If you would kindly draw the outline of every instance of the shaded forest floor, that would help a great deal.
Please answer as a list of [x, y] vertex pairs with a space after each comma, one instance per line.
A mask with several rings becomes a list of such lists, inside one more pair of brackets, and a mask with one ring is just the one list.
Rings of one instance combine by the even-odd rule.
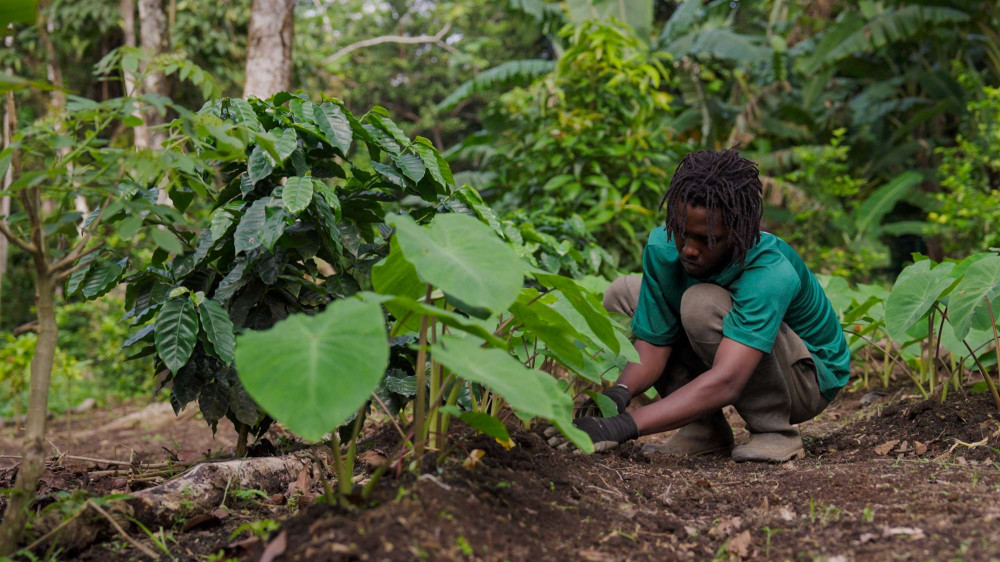
[[[456, 447], [441, 469], [417, 478], [409, 473], [383, 477], [376, 489], [374, 506], [353, 514], [311, 500], [321, 493], [322, 484], [313, 478], [302, 479], [285, 494], [233, 493], [225, 508], [200, 521], [180, 520], [159, 536], [174, 558], [201, 561], [222, 550], [226, 556], [256, 561], [267, 551], [282, 560], [400, 560], [425, 559], [512, 560], [643, 560], [744, 558], [793, 560], [914, 559], [991, 560], [1000, 550], [1000, 418], [987, 395], [958, 398], [942, 405], [896, 394], [884, 397], [844, 393], [821, 417], [802, 425], [808, 458], [779, 465], [738, 464], [721, 457], [680, 459], [642, 453], [638, 445], [623, 447], [610, 454], [585, 456], [552, 451], [536, 432], [513, 431], [516, 446], [508, 451], [488, 437], [465, 432], [454, 440]], [[121, 422], [140, 405], [111, 412], [91, 412], [74, 421], [72, 442], [63, 421], [55, 420], [51, 441], [63, 454], [110, 459], [191, 462], [202, 454], [231, 454], [236, 435], [227, 426], [214, 436], [196, 416], [158, 419], [144, 410], [138, 422]], [[82, 487], [96, 494], [133, 490], [156, 483], [106, 473], [108, 467], [64, 460], [45, 475], [42, 494]], [[123, 560], [140, 558], [120, 537], [109, 533], [107, 540], [70, 556], [82, 560]], [[397, 434], [391, 426], [375, 427], [361, 448], [377, 453], [390, 451]], [[17, 454], [12, 427], [0, 433], [0, 454]], [[486, 453], [473, 468], [461, 466], [475, 448]], [[737, 417], [732, 416], [738, 443], [748, 438]], [[0, 469], [0, 487], [6, 487], [11, 470]], [[266, 540], [255, 536], [247, 527], [270, 533]], [[135, 527], [131, 535], [154, 545]], [[11, 466], [14, 460], [0, 458], [0, 467]]]

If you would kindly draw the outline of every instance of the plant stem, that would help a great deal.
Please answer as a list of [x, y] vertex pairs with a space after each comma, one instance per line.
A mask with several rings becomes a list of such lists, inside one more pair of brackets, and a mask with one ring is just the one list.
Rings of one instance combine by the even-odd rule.
[[929, 329], [928, 340], [925, 346], [926, 362], [925, 371], [927, 379], [929, 382], [928, 387], [933, 391], [937, 386], [937, 370], [933, 360], [931, 348], [934, 342], [934, 329], [933, 331], [935, 310], [932, 310], [928, 318], [928, 331]]
[[[890, 355], [889, 351], [891, 348], [891, 341], [888, 342], [887, 348], [883, 348], [872, 340], [861, 334], [850, 330], [844, 331], [853, 334], [867, 341], [872, 345], [881, 350], [887, 358], [891, 359], [895, 364], [901, 367], [904, 371], [914, 382], [922, 396], [926, 399], [930, 396], [924, 389], [919, 379], [906, 365]], [[886, 367], [883, 384], [888, 387], [888, 369]]]
[[236, 458], [244, 458], [247, 454], [247, 440], [248, 428], [247, 424], [240, 423], [238, 429], [238, 438], [236, 448]]
[[[994, 336], [994, 347], [997, 358], [998, 369], [1000, 369], [1000, 337], [997, 330], [996, 322], [988, 295], [983, 298], [986, 302], [991, 321], [991, 325]], [[1000, 396], [991, 378], [984, 372], [984, 376], [986, 377], [996, 405], [998, 410], [1000, 410]]]
[[[425, 367], [427, 351], [428, 324], [429, 320], [428, 316], [424, 315], [421, 322], [421, 328], [418, 341], [418, 353], [415, 368], [417, 389], [414, 420], [414, 433], [415, 437], [414, 452], [415, 459], [419, 468], [422, 458], [424, 443], [424, 436], [426, 388], [426, 378]], [[425, 301], [430, 301], [433, 288], [431, 284], [427, 284]]]
[[334, 430], [331, 435], [331, 448], [333, 456], [335, 470], [337, 477], [338, 495], [337, 493], [338, 503], [342, 503], [345, 501], [341, 492], [344, 480], [348, 480], [348, 487], [350, 481], [351, 475], [345, 472], [344, 465], [340, 450], [341, 446], [338, 431]]
[[357, 412], [354, 422], [348, 447], [347, 455], [345, 460], [344, 467], [346, 474], [346, 481], [340, 480], [340, 487], [342, 495], [350, 494], [352, 487], [352, 481], [356, 455], [357, 439], [359, 435], [371, 403], [370, 401], [366, 401]]

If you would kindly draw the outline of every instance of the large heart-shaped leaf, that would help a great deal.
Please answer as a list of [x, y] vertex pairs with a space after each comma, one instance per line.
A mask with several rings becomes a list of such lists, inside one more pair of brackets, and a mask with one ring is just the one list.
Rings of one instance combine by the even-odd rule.
[[900, 275], [885, 304], [885, 318], [890, 337], [899, 344], [908, 340], [906, 333], [915, 323], [924, 318], [940, 296], [955, 280], [948, 275], [955, 265], [948, 262], [932, 269], [930, 260], [923, 260], [908, 267]]
[[285, 208], [292, 214], [297, 214], [307, 208], [311, 201], [313, 196], [313, 182], [312, 178], [295, 176], [287, 179], [282, 192], [282, 200]]
[[505, 398], [512, 408], [524, 414], [541, 417], [554, 423], [579, 448], [591, 453], [594, 447], [586, 433], [574, 427], [571, 422], [573, 405], [572, 399], [563, 392], [555, 378], [539, 371], [528, 369], [507, 353], [498, 349], [483, 349], [476, 342], [446, 335], [432, 349], [433, 358], [459, 376], [487, 386]]
[[155, 322], [154, 340], [157, 352], [169, 370], [176, 374], [187, 362], [197, 341], [198, 327], [198, 319], [194, 305], [187, 296], [183, 296], [171, 299], [164, 303]]
[[523, 289], [516, 302], [510, 306], [510, 312], [514, 314], [515, 322], [522, 325], [522, 329], [537, 337], [563, 360], [570, 362], [570, 367], [580, 368], [584, 366], [582, 351], [575, 344], [576, 339], [583, 340], [583, 338], [564, 317], [547, 303], [543, 302], [536, 289]]
[[388, 363], [389, 349], [381, 310], [376, 301], [365, 302], [355, 299], [342, 299], [334, 302], [317, 316], [293, 315], [266, 331], [250, 331], [238, 337], [236, 352], [237, 370], [245, 388], [263, 409], [290, 430], [312, 441], [317, 441], [348, 419], [366, 400], [379, 383]]
[[958, 284], [950, 295], [948, 312], [950, 321], [954, 328], [955, 335], [959, 339], [965, 338], [971, 328], [981, 329], [990, 328], [990, 319], [986, 299], [990, 300], [994, 316], [1000, 316], [1000, 298], [1000, 256], [993, 256], [975, 262], [968, 269], [964, 277]]
[[329, 143], [340, 151], [342, 156], [347, 157], [353, 138], [350, 122], [340, 107], [330, 102], [324, 102], [314, 106], [314, 120]]
[[398, 215], [387, 217], [386, 221], [396, 228], [399, 246], [422, 280], [435, 286], [471, 306], [487, 308], [495, 313], [502, 312], [516, 299], [521, 287], [526, 264], [486, 226], [470, 217], [456, 213], [437, 216], [429, 227], [421, 227], [409, 217]]
[[207, 298], [198, 308], [201, 324], [218, 357], [228, 365], [234, 361], [235, 341], [234, 328], [229, 315], [218, 302]]
[[[574, 315], [564, 308], [556, 307], [573, 325], [578, 326], [584, 335], [592, 336], [593, 343], [597, 345], [605, 345], [613, 354], [624, 353], [631, 354], [628, 349], [632, 346], [622, 346], [621, 340], [613, 327], [610, 319], [600, 302], [596, 301], [589, 292], [573, 280], [567, 277], [549, 273], [539, 270], [534, 270], [534, 275], [539, 282], [546, 286], [557, 289], [585, 323], [588, 330], [575, 321]], [[631, 360], [638, 361], [637, 357]]]

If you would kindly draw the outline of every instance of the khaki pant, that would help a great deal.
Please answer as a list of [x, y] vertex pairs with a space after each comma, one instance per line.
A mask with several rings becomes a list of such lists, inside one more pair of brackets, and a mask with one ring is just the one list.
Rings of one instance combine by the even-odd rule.
[[[771, 353], [765, 354], [749, 379], [741, 395], [733, 405], [752, 433], [797, 433], [792, 425], [815, 417], [829, 404], [819, 390], [815, 363], [804, 343], [786, 324], [782, 323]], [[723, 320], [733, 307], [730, 292], [714, 284], [703, 283], [691, 287], [682, 294], [680, 316], [683, 332], [674, 344], [667, 367], [654, 386], [661, 396], [666, 396], [707, 370], [712, 363], [723, 336], [722, 329]], [[616, 279], [605, 293], [603, 303], [608, 311], [633, 316], [636, 310], [641, 283], [641, 276], [627, 276]]]

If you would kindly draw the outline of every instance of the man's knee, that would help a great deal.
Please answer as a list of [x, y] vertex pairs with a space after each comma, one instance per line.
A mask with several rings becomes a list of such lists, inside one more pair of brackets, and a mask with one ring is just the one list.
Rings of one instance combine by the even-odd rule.
[[603, 300], [603, 306], [609, 312], [623, 314], [629, 316], [634, 316], [638, 301], [638, 297], [641, 284], [641, 276], [622, 276], [613, 281], [604, 293]]
[[690, 341], [708, 342], [717, 339], [721, 340], [722, 326], [722, 321], [732, 308], [732, 299], [729, 291], [717, 285], [706, 283], [701, 283], [688, 288], [682, 295], [680, 310], [681, 316], [681, 323]]

